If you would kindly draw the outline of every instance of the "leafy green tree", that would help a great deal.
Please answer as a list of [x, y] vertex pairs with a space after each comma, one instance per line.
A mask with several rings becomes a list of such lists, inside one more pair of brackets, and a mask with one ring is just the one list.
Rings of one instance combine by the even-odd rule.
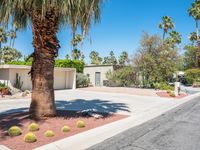
[[118, 61], [120, 65], [126, 65], [124, 64], [128, 63], [129, 59], [128, 57], [128, 53], [125, 51], [123, 51], [119, 57], [119, 61]]
[[183, 58], [184, 60], [183, 63], [185, 71], [187, 69], [195, 68], [195, 64], [196, 52], [198, 48], [199, 47], [197, 47], [194, 45], [186, 45], [184, 48], [185, 52]]
[[145, 33], [142, 38], [140, 45], [139, 50], [133, 60], [134, 66], [138, 73], [142, 76], [143, 86], [149, 87], [153, 87], [155, 83], [167, 82], [169, 79], [173, 77], [173, 74], [177, 69], [178, 53], [178, 51], [176, 47], [172, 48], [172, 47], [166, 44], [163, 45], [163, 43], [159, 36], [155, 35], [151, 36], [149, 34]]
[[8, 33], [4, 27], [0, 27], [0, 50], [2, 47], [2, 43], [7, 43], [7, 39]]
[[198, 23], [200, 19], [200, 0], [195, 0], [197, 1], [193, 2], [191, 6], [188, 10], [189, 15], [193, 17], [196, 23], [196, 35], [197, 41], [196, 39], [197, 43], [198, 47], [199, 47], [196, 52], [195, 59], [195, 65], [196, 67], [200, 67], [200, 48], [199, 33], [199, 23]]
[[100, 57], [98, 52], [94, 51], [92, 51], [89, 56], [91, 61], [91, 64], [96, 64], [97, 65], [101, 64], [102, 60], [102, 58]]
[[0, 50], [0, 56], [1, 54], [0, 59], [1, 57], [4, 62], [5, 63], [12, 62], [10, 61], [15, 61], [19, 60], [22, 56], [21, 52], [20, 52], [13, 48], [7, 46], [3, 48]]
[[[49, 0], [51, 1], [43, 0], [38, 1], [34, 0], [0, 0], [0, 23], [7, 25], [11, 22], [14, 22], [20, 24], [20, 28], [25, 29], [29, 23], [32, 28], [34, 52], [31, 73], [32, 85], [32, 101], [30, 107], [30, 112], [32, 116], [37, 118], [50, 117], [55, 116], [56, 114], [54, 95], [54, 68], [55, 58], [58, 54], [58, 49], [60, 48], [59, 41], [57, 38], [57, 33], [60, 27], [70, 25], [72, 21], [71, 16], [74, 12], [74, 7], [79, 7], [77, 11], [81, 12], [76, 19], [78, 25], [82, 27], [85, 21], [84, 17], [87, 12], [85, 5], [89, 4], [89, 0], [80, 0], [75, 2], [71, 0], [59, 1], [61, 0]], [[93, 0], [98, 7], [92, 8], [93, 15], [89, 18], [92, 22], [100, 18], [96, 18], [97, 14], [100, 14], [100, 6], [102, 2], [101, 0]], [[84, 26], [89, 30], [88, 24]]]
[[174, 24], [172, 18], [169, 16], [164, 16], [162, 17], [162, 21], [159, 25], [159, 28], [162, 29], [163, 29], [163, 42], [165, 39], [165, 37], [169, 30], [174, 28]]

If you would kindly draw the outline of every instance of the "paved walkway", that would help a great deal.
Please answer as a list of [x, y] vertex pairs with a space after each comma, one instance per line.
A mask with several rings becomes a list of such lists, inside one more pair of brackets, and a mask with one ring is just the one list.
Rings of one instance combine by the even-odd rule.
[[99, 144], [88, 149], [91, 150], [147, 150], [200, 150], [200, 110], [200, 97], [198, 97], [193, 100], [182, 105], [155, 119], [143, 124], [142, 125], [128, 130]]

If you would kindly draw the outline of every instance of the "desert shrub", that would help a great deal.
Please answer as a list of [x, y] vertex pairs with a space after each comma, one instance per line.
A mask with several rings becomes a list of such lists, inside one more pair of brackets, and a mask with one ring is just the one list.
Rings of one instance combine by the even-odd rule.
[[37, 137], [32, 133], [27, 133], [24, 137], [24, 141], [28, 143], [32, 143], [37, 141]]
[[174, 92], [170, 92], [169, 95], [171, 97], [176, 97], [175, 93]]
[[190, 70], [186, 70], [185, 73], [185, 77], [188, 84], [193, 84], [195, 82], [200, 82], [200, 69], [188, 69]]
[[71, 129], [67, 126], [63, 126], [65, 127], [62, 127], [61, 131], [64, 132], [69, 132], [70, 130]]
[[76, 125], [78, 128], [82, 128], [85, 127], [85, 123], [84, 122], [80, 120], [81, 121], [77, 121]]
[[35, 123], [31, 123], [28, 127], [28, 130], [31, 131], [38, 131], [39, 129], [39, 125]]
[[109, 71], [106, 73], [106, 77], [108, 80], [108, 82], [107, 80], [105, 84], [105, 81], [104, 82], [105, 85], [106, 83], [106, 86], [114, 86], [125, 87], [129, 87], [134, 84], [136, 84], [137, 78], [137, 76], [132, 66], [125, 66], [127, 67], [123, 67], [118, 69], [114, 71]]
[[44, 134], [45, 137], [53, 137], [55, 135], [53, 131], [49, 130], [47, 130]]
[[90, 82], [88, 77], [85, 75], [81, 73], [77, 73], [76, 78], [76, 86], [79, 87], [88, 87], [89, 86], [89, 82]]
[[13, 126], [9, 128], [8, 132], [9, 136], [17, 136], [21, 134], [22, 133], [21, 129], [17, 126]]
[[155, 83], [154, 86], [155, 89], [164, 90], [170, 91], [174, 91], [174, 89], [175, 87], [170, 85], [166, 83]]

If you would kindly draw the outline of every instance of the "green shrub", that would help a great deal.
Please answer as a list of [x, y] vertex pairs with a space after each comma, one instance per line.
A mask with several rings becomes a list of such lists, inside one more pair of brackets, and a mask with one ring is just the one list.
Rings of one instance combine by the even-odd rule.
[[85, 123], [84, 122], [80, 120], [81, 121], [77, 121], [76, 126], [79, 128], [84, 128], [85, 127]]
[[61, 131], [64, 132], [69, 132], [70, 130], [71, 129], [67, 126], [63, 126], [65, 127], [62, 127]]
[[9, 128], [8, 132], [9, 136], [17, 136], [22, 134], [22, 133], [21, 129], [17, 126], [13, 126]]
[[154, 86], [155, 89], [163, 90], [170, 91], [174, 91], [175, 87], [170, 85], [166, 83], [155, 83]]
[[136, 73], [133, 68], [132, 66], [125, 66], [127, 67], [123, 67], [116, 69], [118, 70], [111, 71], [111, 70], [106, 73], [106, 77], [108, 80], [109, 81], [104, 81], [104, 85], [107, 86], [116, 87], [114, 86], [121, 87], [129, 87], [133, 85], [133, 84], [137, 85], [138, 83], [138, 81]]
[[171, 94], [171, 90], [167, 90], [168, 95], [170, 92]]
[[55, 135], [53, 131], [49, 130], [47, 130], [44, 134], [45, 137], [53, 137]]
[[185, 73], [185, 77], [188, 84], [193, 84], [195, 82], [200, 82], [200, 69], [188, 69], [190, 70], [186, 70]]
[[90, 82], [88, 77], [85, 75], [81, 73], [77, 73], [76, 78], [76, 87], [88, 87], [89, 86], [89, 82]]
[[55, 65], [56, 67], [71, 68], [76, 68], [76, 71], [79, 73], [83, 73], [84, 65], [85, 65], [83, 61], [78, 60], [74, 60], [64, 59], [63, 60], [59, 59], [55, 61]]
[[[55, 61], [55, 67], [70, 68], [76, 68], [76, 71], [79, 73], [83, 73], [83, 71], [85, 63], [83, 61], [77, 60], [62, 59], [58, 59], [56, 60]], [[25, 62], [27, 61], [11, 61], [13, 62], [9, 62], [6, 64], [17, 65], [26, 65], [31, 66], [32, 64], [32, 62], [30, 61]]]
[[24, 137], [24, 141], [28, 143], [32, 143], [37, 141], [37, 137], [32, 133], [27, 133]]
[[28, 130], [31, 131], [38, 131], [39, 129], [39, 125], [35, 123], [31, 123], [28, 127]]

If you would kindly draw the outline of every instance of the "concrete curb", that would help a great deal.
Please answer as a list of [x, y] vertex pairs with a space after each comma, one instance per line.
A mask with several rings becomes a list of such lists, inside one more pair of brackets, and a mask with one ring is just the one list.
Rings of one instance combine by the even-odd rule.
[[184, 103], [185, 103], [195, 98], [200, 96], [200, 93], [196, 93], [196, 94], [188, 96], [188, 97], [180, 99], [171, 99], [175, 101], [174, 102], [166, 104], [167, 105], [161, 105], [160, 107], [156, 106], [155, 107], [145, 111], [139, 115], [135, 115], [125, 119], [105, 125], [76, 135], [57, 141], [43, 146], [35, 149], [33, 150], [59, 150], [74, 149], [79, 150], [86, 149], [107, 139], [116, 135], [133, 127], [140, 125], [145, 122], [157, 117], [168, 111], [177, 107]]
[[0, 150], [12, 150], [8, 148], [3, 145], [0, 145]]

